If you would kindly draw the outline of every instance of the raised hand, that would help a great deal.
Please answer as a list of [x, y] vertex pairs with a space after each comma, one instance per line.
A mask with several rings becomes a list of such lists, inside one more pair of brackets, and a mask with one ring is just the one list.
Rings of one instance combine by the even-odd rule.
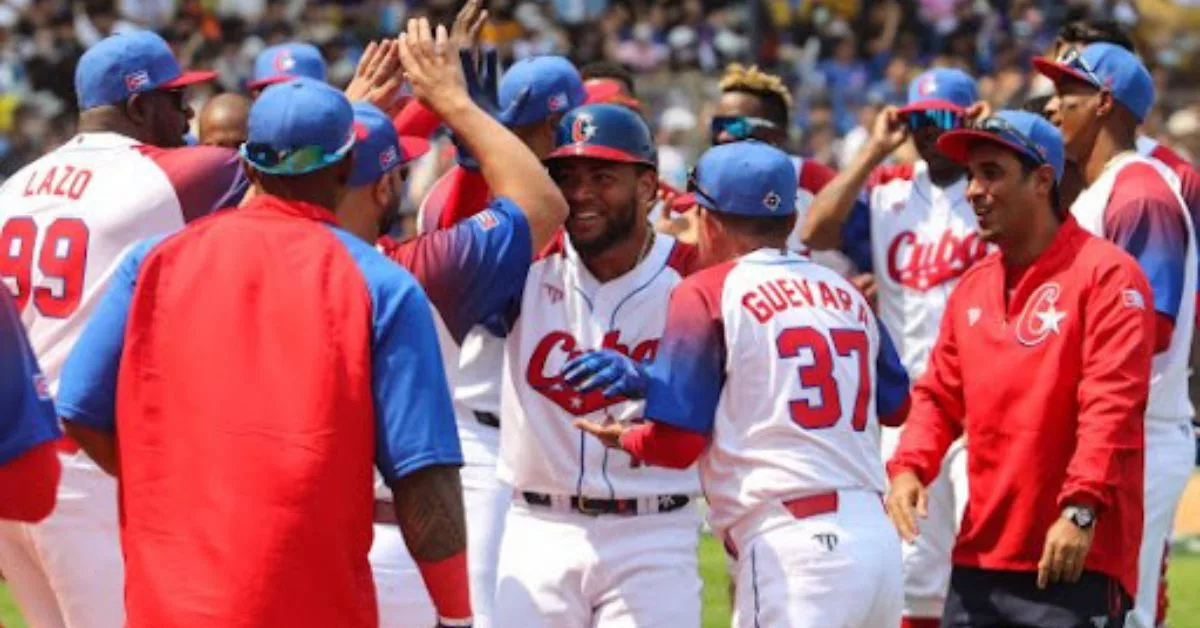
[[346, 97], [352, 101], [364, 101], [375, 105], [389, 114], [397, 113], [404, 100], [400, 93], [404, 81], [397, 42], [393, 40], [384, 40], [380, 42], [371, 42], [363, 52], [353, 78], [345, 91]]
[[461, 50], [477, 49], [479, 33], [489, 17], [488, 12], [484, 9], [482, 0], [468, 0], [456, 16], [451, 28], [450, 35], [451, 42]]
[[398, 43], [398, 52], [404, 72], [412, 87], [413, 94], [425, 104], [444, 118], [447, 109], [461, 106], [470, 102], [457, 48], [451, 44], [446, 27], [439, 25], [435, 33], [426, 18], [409, 19], [406, 32], [401, 34]]
[[883, 152], [889, 154], [899, 148], [909, 138], [909, 129], [898, 107], [890, 106], [884, 108], [875, 119], [870, 137], [870, 141], [874, 147]]

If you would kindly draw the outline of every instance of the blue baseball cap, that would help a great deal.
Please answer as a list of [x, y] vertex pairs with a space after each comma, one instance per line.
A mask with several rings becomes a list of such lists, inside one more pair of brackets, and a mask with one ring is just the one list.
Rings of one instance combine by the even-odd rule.
[[1115, 99], [1132, 113], [1140, 123], [1144, 120], [1155, 100], [1155, 90], [1152, 76], [1136, 55], [1117, 45], [1106, 43], [1093, 43], [1080, 50], [1068, 48], [1056, 62], [1038, 57], [1032, 61], [1036, 70], [1052, 80], [1056, 85], [1069, 78], [1088, 84], [1098, 89], [1110, 91]]
[[962, 114], [969, 107], [979, 100], [976, 82], [971, 76], [960, 70], [948, 68], [939, 68], [926, 71], [909, 82], [907, 104], [901, 109], [901, 113], [909, 113], [932, 110], [947, 110]]
[[718, 145], [707, 150], [700, 158], [689, 180], [689, 192], [695, 195], [695, 203], [712, 211], [744, 216], [774, 217], [794, 214], [797, 191], [797, 174], [795, 165], [788, 154], [768, 144], [755, 140], [747, 140]]
[[240, 149], [241, 156], [256, 169], [269, 174], [291, 176], [309, 173], [341, 161], [352, 149], [356, 138], [353, 109], [344, 94], [321, 81], [300, 77], [288, 82], [269, 86], [250, 108], [247, 139]]
[[311, 44], [296, 42], [291, 42], [268, 47], [258, 54], [255, 60], [253, 76], [247, 87], [252, 90], [291, 80], [297, 77], [305, 77], [320, 81], [325, 81], [327, 72], [326, 64], [319, 50]]
[[552, 161], [565, 158], [578, 157], [625, 163], [641, 164], [657, 168], [657, 152], [651, 132], [645, 121], [639, 114], [624, 106], [613, 104], [602, 103], [582, 106], [567, 113], [558, 124], [555, 133], [555, 147], [544, 161]]
[[85, 51], [78, 61], [74, 77], [77, 100], [80, 109], [85, 110], [121, 102], [133, 95], [156, 90], [178, 89], [215, 78], [218, 73], [209, 71], [183, 72], [177, 60], [165, 40], [152, 31], [137, 31], [109, 36]]
[[1023, 155], [1038, 164], [1048, 164], [1053, 168], [1056, 181], [1060, 181], [1063, 173], [1065, 152], [1062, 135], [1056, 127], [1042, 116], [1028, 112], [1012, 110], [1002, 110], [968, 128], [948, 131], [939, 137], [937, 147], [954, 162], [967, 164], [970, 148], [980, 142], [989, 142], [1001, 145]]
[[354, 187], [375, 183], [386, 174], [426, 153], [431, 146], [427, 140], [415, 137], [402, 137], [398, 135], [392, 120], [379, 107], [363, 102], [357, 102], [352, 105], [354, 120], [353, 125], [355, 133], [354, 162], [348, 184]]
[[508, 127], [532, 124], [541, 121], [556, 113], [565, 113], [583, 104], [588, 98], [579, 72], [566, 58], [558, 56], [539, 56], [520, 60], [510, 67], [501, 79], [498, 89], [499, 120]]

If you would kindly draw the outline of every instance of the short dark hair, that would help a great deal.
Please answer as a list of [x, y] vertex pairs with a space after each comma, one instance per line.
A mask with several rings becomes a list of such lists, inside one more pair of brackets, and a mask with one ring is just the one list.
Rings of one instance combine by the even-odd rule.
[[620, 63], [604, 60], [590, 62], [581, 69], [581, 76], [584, 81], [595, 79], [612, 79], [621, 82], [630, 96], [636, 96], [634, 77], [631, 71]]
[[1045, 118], [1045, 110], [1052, 96], [1050, 95], [1046, 95], [1044, 96], [1034, 97], [1026, 100], [1021, 107], [1023, 111], [1036, 114]]
[[[1014, 152], [1014, 154], [1019, 162], [1023, 177], [1027, 177], [1044, 164], [1038, 163], [1026, 155]], [[1060, 219], [1063, 218], [1061, 207], [1061, 195], [1059, 183], [1056, 181], [1051, 192], [1051, 205], [1054, 212]]]
[[1058, 37], [1060, 41], [1079, 44], [1108, 43], [1122, 47], [1128, 51], [1136, 54], [1135, 43], [1122, 25], [1113, 19], [1084, 19], [1070, 22], [1065, 25], [1059, 30]]
[[706, 212], [719, 222], [729, 231], [754, 238], [767, 240], [784, 245], [794, 229], [796, 216], [794, 213], [781, 216], [746, 216], [714, 211]]

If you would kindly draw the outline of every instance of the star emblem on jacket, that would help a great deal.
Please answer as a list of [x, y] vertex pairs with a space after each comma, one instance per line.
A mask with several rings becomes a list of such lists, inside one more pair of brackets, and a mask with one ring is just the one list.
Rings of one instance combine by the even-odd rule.
[[1035, 314], [1035, 315], [1041, 323], [1041, 330], [1047, 332], [1051, 331], [1056, 334], [1061, 334], [1059, 323], [1066, 317], [1066, 313], [1057, 309], [1052, 302], [1048, 308]]

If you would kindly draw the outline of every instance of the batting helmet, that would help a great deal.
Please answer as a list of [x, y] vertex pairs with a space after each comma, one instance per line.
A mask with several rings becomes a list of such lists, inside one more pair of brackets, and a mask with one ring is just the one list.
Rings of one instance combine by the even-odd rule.
[[575, 109], [564, 116], [556, 130], [555, 149], [547, 156], [546, 161], [570, 157], [586, 157], [617, 162], [643, 164], [653, 167], [657, 165], [656, 151], [650, 130], [643, 119], [635, 112], [623, 106], [612, 104], [592, 104]]

